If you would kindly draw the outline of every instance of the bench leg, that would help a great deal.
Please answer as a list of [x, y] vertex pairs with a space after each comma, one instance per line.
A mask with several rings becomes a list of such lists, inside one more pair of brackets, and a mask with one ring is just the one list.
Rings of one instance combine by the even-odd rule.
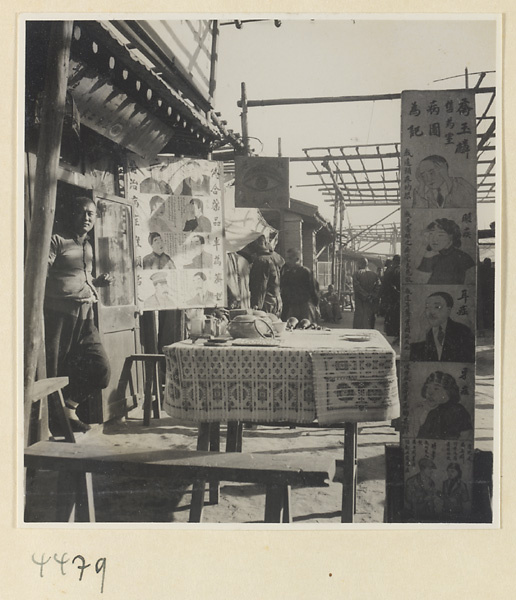
[[342, 510], [341, 517], [341, 522], [346, 523], [353, 523], [355, 511], [357, 456], [356, 447], [357, 433], [357, 423], [345, 423], [344, 428], [344, 449], [343, 472]]
[[287, 485], [284, 489], [283, 517], [282, 520], [283, 523], [292, 523], [291, 499], [291, 486]]
[[241, 452], [242, 450], [243, 422], [235, 421], [229, 421], [227, 427], [226, 452]]
[[24, 513], [24, 522], [33, 522], [35, 518], [34, 516], [35, 512], [36, 504], [33, 497], [35, 493], [34, 487], [35, 487], [36, 470], [34, 469], [25, 468], [24, 495], [25, 506]]
[[[210, 442], [209, 447], [210, 451], [219, 452], [220, 448], [220, 423], [211, 423], [210, 428]], [[209, 504], [219, 504], [220, 488], [220, 482], [210, 482], [209, 487]]]
[[161, 388], [160, 379], [159, 364], [156, 360], [153, 371], [154, 379], [154, 383], [155, 401], [153, 407], [153, 416], [156, 420], [161, 418]]
[[154, 369], [152, 364], [145, 360], [144, 365], [144, 375], [145, 379], [144, 390], [143, 421], [144, 426], [149, 426], [151, 417], [152, 407], [153, 373]]
[[[117, 398], [124, 401], [125, 412], [125, 416], [127, 417], [129, 408], [125, 399], [127, 386], [130, 381], [130, 386], [131, 394], [134, 394], [132, 378], [131, 372], [132, 370], [132, 361], [131, 356], [125, 359], [124, 363], [119, 380], [117, 388]], [[134, 403], [134, 396], [133, 401]]]
[[[286, 485], [270, 484], [266, 486], [265, 513], [264, 522], [269, 523], [281, 523], [283, 514], [283, 522], [290, 522], [285, 520], [285, 516], [289, 520], [291, 512], [288, 504], [289, 494], [288, 486]], [[287, 508], [288, 515], [285, 515], [285, 508]]]
[[91, 473], [79, 473], [59, 471], [58, 475], [56, 512], [56, 522], [95, 522], [95, 515]]
[[[198, 480], [193, 483], [191, 506], [189, 518], [189, 522], [201, 522], [204, 504], [205, 484], [205, 480]], [[199, 427], [197, 445], [197, 451], [205, 451], [209, 450], [210, 438], [210, 423], [201, 423]]]

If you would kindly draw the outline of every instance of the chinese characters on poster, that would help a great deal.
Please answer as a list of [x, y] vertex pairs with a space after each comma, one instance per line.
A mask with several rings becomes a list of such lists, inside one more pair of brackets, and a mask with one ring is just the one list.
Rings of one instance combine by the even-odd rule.
[[466, 522], [471, 511], [475, 393], [475, 344], [477, 233], [476, 210], [476, 133], [474, 93], [467, 90], [445, 91], [407, 91], [402, 94], [401, 170], [402, 244], [402, 292], [401, 313], [402, 321], [400, 385], [402, 411], [401, 428], [405, 480], [404, 497], [404, 519], [410, 522]]
[[129, 197], [133, 200], [135, 208], [135, 253], [138, 303], [143, 310], [184, 309], [223, 306], [225, 302], [223, 202], [221, 185], [222, 167], [217, 162], [195, 159], [180, 159], [165, 157], [151, 164], [135, 156], [129, 162]]

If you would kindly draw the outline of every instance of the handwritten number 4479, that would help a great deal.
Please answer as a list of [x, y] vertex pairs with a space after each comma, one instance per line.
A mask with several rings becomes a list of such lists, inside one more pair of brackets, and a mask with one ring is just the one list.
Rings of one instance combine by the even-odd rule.
[[[44, 566], [51, 560], [60, 565], [60, 569], [61, 575], [65, 576], [67, 574], [64, 567], [66, 563], [70, 562], [70, 558], [67, 558], [67, 553], [63, 553], [60, 559], [55, 553], [53, 557], [50, 554], [47, 559], [43, 552], [39, 561], [33, 553], [32, 560], [34, 564], [39, 565], [40, 569], [40, 577], [43, 577]], [[85, 570], [92, 566], [91, 563], [87, 563], [86, 559], [82, 555], [78, 554], [71, 559], [71, 563], [79, 572], [79, 581], [82, 581]], [[100, 592], [103, 593], [107, 559], [104, 557], [98, 558], [94, 566], [94, 570], [97, 575], [101, 574], [101, 585]]]

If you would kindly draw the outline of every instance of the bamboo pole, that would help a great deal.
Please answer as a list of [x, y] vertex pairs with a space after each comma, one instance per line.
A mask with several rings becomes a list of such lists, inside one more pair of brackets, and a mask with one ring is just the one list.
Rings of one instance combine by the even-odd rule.
[[24, 272], [24, 391], [25, 419], [26, 425], [30, 414], [30, 407], [28, 401], [35, 379], [38, 356], [42, 340], [42, 321], [44, 294], [48, 264], [49, 247], [55, 211], [57, 180], [68, 76], [68, 70], [73, 21], [56, 21], [51, 24], [51, 34], [47, 60], [45, 88], [38, 144], [34, 194], [34, 204]]

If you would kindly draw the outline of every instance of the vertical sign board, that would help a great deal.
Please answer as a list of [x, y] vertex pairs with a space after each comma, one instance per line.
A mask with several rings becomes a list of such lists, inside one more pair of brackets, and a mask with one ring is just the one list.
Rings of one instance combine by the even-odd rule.
[[402, 93], [401, 146], [402, 272], [401, 404], [402, 447], [404, 454], [404, 520], [411, 522], [467, 522], [471, 511], [473, 465], [475, 377], [476, 250], [477, 236], [476, 213], [476, 129], [474, 92], [467, 90], [446, 90], [442, 91], [407, 91]]
[[213, 161], [190, 159], [163, 158], [150, 162], [134, 155], [128, 160], [129, 184], [129, 198], [133, 201], [135, 209], [135, 254], [138, 304], [144, 310], [184, 309], [224, 306], [226, 290], [223, 234], [223, 202], [221, 186], [222, 164]]

